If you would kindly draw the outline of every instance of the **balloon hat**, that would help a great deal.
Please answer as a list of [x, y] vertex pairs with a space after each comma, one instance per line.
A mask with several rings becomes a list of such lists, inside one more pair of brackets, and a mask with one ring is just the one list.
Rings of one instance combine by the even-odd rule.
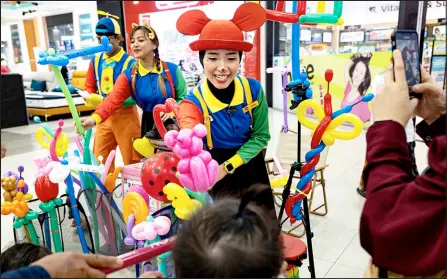
[[222, 49], [240, 51], [250, 51], [254, 45], [244, 41], [244, 36], [243, 31], [252, 31], [261, 27], [264, 23], [266, 19], [266, 12], [264, 8], [257, 4], [253, 3], [245, 3], [238, 7], [232, 20], [212, 20], [207, 17], [203, 11], [197, 10], [191, 10], [182, 14], [177, 21], [176, 26], [178, 31], [183, 34], [192, 36], [196, 35], [200, 35], [199, 39], [191, 43], [190, 46], [193, 51]]

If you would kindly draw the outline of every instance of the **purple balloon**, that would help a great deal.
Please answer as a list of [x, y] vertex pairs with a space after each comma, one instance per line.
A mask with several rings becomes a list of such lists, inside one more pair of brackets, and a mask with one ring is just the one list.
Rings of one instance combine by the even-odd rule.
[[18, 169], [19, 173], [22, 173], [24, 171], [24, 167], [23, 166], [19, 166]]
[[[16, 191], [21, 191], [24, 193], [22, 194], [27, 194], [29, 190], [29, 188], [26, 182], [25, 181], [24, 188], [23, 186], [22, 190], [18, 187], [17, 186]], [[19, 181], [21, 180], [25, 180], [22, 178], [20, 178]]]

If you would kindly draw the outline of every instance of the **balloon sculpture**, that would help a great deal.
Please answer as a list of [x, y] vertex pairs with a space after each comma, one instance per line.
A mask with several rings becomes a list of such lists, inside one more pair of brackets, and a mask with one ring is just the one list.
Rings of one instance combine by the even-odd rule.
[[143, 185], [143, 187], [150, 196], [160, 201], [165, 202], [169, 201], [163, 191], [163, 187], [171, 182], [176, 183], [180, 183], [176, 176], [177, 168], [178, 163], [179, 165], [180, 158], [171, 153], [163, 152], [161, 153], [157, 153], [143, 163], [141, 180]]
[[185, 189], [178, 185], [173, 183], [170, 183], [163, 188], [164, 193], [166, 193], [169, 200], [172, 201], [172, 205], [175, 209], [174, 214], [179, 218], [183, 220], [188, 219], [193, 211], [201, 208], [204, 203], [199, 201], [201, 199], [191, 199]]
[[[323, 151], [325, 147], [334, 144], [335, 139], [348, 140], [353, 139], [360, 135], [363, 128], [363, 123], [357, 115], [347, 113], [352, 110], [352, 107], [361, 102], [368, 102], [372, 100], [374, 96], [370, 93], [362, 97], [362, 100], [352, 105], [349, 105], [335, 112], [332, 112], [331, 96], [329, 92], [324, 97], [324, 110], [319, 103], [313, 100], [306, 100], [300, 103], [297, 111], [298, 119], [302, 125], [310, 129], [314, 130], [311, 143], [311, 150], [305, 155], [306, 164], [300, 169], [301, 178], [298, 183], [297, 188], [298, 193], [287, 199], [285, 206], [285, 210], [292, 223], [302, 218], [300, 213], [301, 203], [310, 191], [312, 187], [312, 178], [315, 173], [315, 168], [320, 158], [319, 154]], [[345, 122], [351, 123], [354, 128], [350, 131], [338, 131], [335, 129]], [[309, 107], [313, 109], [319, 123], [311, 121], [306, 115], [306, 111]], [[333, 77], [333, 70], [327, 70], [325, 74], [325, 78], [328, 83], [328, 89]]]
[[70, 59], [93, 54], [100, 52], [108, 52], [112, 50], [112, 46], [106, 36], [102, 36], [100, 45], [95, 46], [78, 50], [71, 51], [59, 54], [56, 54], [55, 50], [51, 48], [46, 51], [39, 54], [40, 60], [37, 62], [41, 65], [51, 65], [52, 70], [55, 74], [56, 79], [60, 85], [65, 98], [66, 99], [77, 129], [80, 134], [84, 136], [84, 130], [81, 124], [80, 119], [71, 95], [61, 73], [59, 67], [68, 65]]
[[49, 175], [42, 175], [37, 178], [35, 184], [35, 188], [37, 196], [42, 203], [38, 206], [42, 211], [49, 214], [54, 247], [55, 247], [55, 252], [63, 252], [62, 246], [61, 237], [58, 226], [58, 219], [56, 211], [56, 206], [61, 206], [63, 202], [60, 198], [57, 197], [59, 191], [58, 184], [54, 183], [50, 181]]
[[6, 172], [1, 179], [2, 187], [5, 191], [3, 195], [5, 201], [9, 201], [10, 202], [14, 200], [18, 192], [22, 192], [24, 194], [23, 197], [24, 200], [31, 200], [33, 196], [28, 192], [29, 188], [27, 184], [26, 184], [22, 175], [24, 169], [23, 165], [18, 167], [19, 175], [11, 171]]
[[32, 210], [30, 210], [24, 198], [24, 194], [22, 192], [18, 192], [14, 201], [10, 202], [6, 200], [1, 206], [1, 214], [4, 215], [14, 214], [17, 218], [13, 224], [14, 229], [18, 229], [25, 225], [28, 232], [30, 236], [31, 242], [37, 245], [40, 245], [34, 226], [33, 227], [32, 221], [38, 218], [38, 213]]
[[207, 131], [205, 126], [202, 124], [197, 124], [192, 130], [188, 129], [183, 129], [179, 132], [175, 131], [168, 131], [165, 137], [166, 145], [171, 148], [176, 155], [182, 158], [178, 164], [178, 170], [180, 174], [179, 179], [182, 186], [194, 192], [206, 192], [216, 183], [218, 171], [218, 163], [213, 159], [208, 151], [203, 150], [203, 139], [206, 135]]

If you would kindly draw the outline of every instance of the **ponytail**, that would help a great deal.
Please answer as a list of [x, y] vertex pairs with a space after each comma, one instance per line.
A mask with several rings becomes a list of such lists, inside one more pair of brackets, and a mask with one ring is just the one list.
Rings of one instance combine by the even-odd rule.
[[[161, 73], [158, 78], [158, 84], [163, 97], [166, 98], [167, 98], [167, 91], [165, 81], [166, 83], [166, 79]], [[158, 46], [154, 51], [154, 62], [156, 66], [158, 72], [160, 72], [162, 70], [161, 65], [161, 61], [159, 57], [159, 53]]]

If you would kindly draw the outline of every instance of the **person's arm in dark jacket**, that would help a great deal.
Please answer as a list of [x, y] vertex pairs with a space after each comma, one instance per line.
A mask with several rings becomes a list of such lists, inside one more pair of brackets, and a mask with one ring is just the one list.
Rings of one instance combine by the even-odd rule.
[[18, 269], [9, 271], [1, 274], [0, 278], [51, 278], [47, 271], [43, 268], [39, 266], [27, 266], [29, 267], [25, 267]]

